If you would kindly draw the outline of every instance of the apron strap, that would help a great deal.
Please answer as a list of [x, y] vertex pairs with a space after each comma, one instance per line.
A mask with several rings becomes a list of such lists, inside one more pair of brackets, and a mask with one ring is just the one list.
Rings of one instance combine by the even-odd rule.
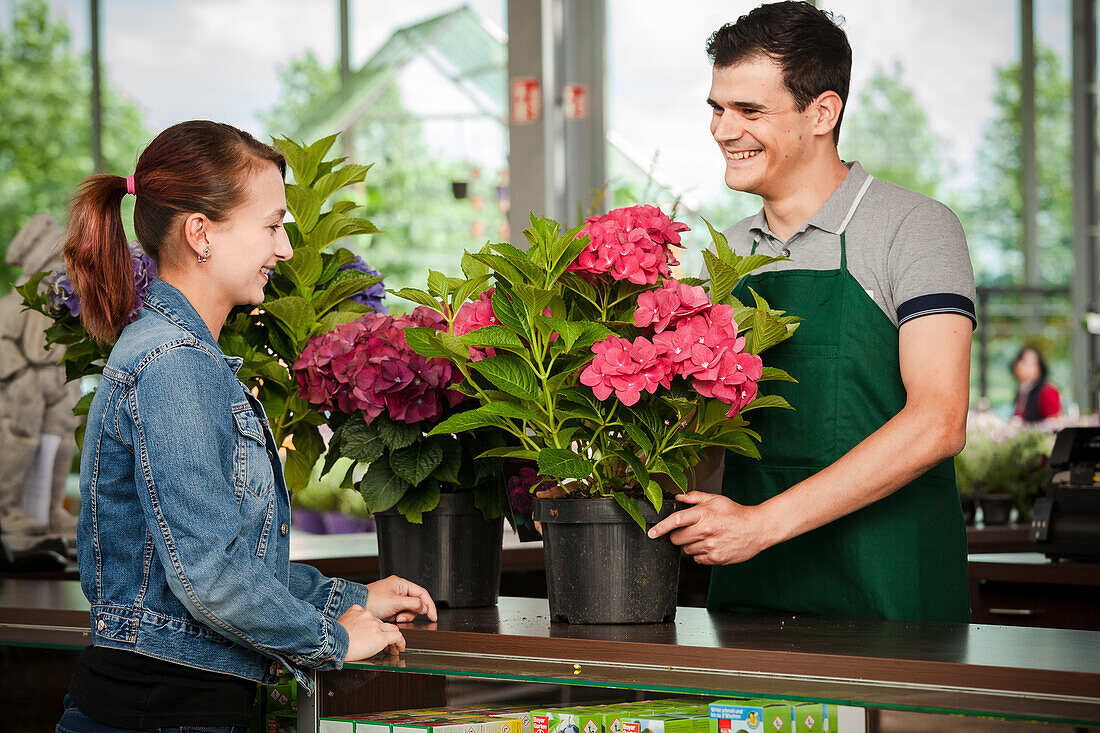
[[839, 228], [841, 256], [840, 265], [840, 270], [847, 270], [845, 234], [846, 229], [868, 189], [873, 181], [873, 176], [868, 175], [861, 187], [851, 206]]

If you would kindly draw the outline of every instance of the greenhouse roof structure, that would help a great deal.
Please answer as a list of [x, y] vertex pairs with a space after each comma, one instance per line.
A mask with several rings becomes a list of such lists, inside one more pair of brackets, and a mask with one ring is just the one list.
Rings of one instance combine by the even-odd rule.
[[[454, 9], [395, 30], [361, 68], [350, 76], [341, 89], [319, 103], [313, 115], [303, 121], [296, 134], [299, 139], [308, 140], [318, 139], [335, 131], [349, 129], [356, 121], [369, 118], [372, 105], [396, 81], [399, 74], [409, 63], [422, 58], [469, 98], [483, 116], [496, 120], [503, 128], [508, 126], [507, 34], [466, 4]], [[697, 211], [697, 203], [679, 187], [672, 184], [652, 163], [646, 163], [618, 133], [609, 130], [606, 139], [618, 158], [692, 212]]]

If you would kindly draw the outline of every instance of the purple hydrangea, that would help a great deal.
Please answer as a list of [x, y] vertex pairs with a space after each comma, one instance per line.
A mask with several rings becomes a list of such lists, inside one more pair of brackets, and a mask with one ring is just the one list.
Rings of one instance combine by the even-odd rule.
[[[349, 298], [366, 306], [379, 313], [386, 314], [389, 310], [383, 303], [385, 295], [385, 288], [384, 283], [380, 281]], [[339, 271], [354, 270], [375, 277], [381, 277], [380, 272], [369, 266], [362, 258], [355, 256], [354, 260], [339, 268]]]
[[[49, 312], [56, 317], [64, 316], [66, 312], [75, 317], [80, 316], [81, 308], [79, 297], [74, 291], [72, 283], [63, 268], [43, 279], [42, 284], [44, 286]], [[144, 251], [138, 243], [130, 242], [129, 247], [133, 269], [135, 290], [133, 307], [128, 315], [127, 322], [132, 322], [137, 318], [138, 312], [144, 303], [144, 297], [157, 273], [156, 264]]]

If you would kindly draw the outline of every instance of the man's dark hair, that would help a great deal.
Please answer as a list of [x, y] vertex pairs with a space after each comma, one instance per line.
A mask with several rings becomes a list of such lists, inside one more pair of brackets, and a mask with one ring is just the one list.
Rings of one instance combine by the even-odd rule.
[[[707, 54], [715, 68], [726, 68], [760, 55], [774, 59], [781, 68], [785, 84], [792, 96], [799, 112], [803, 112], [813, 100], [826, 91], [834, 91], [846, 106], [851, 75], [852, 53], [845, 33], [836, 23], [831, 15], [801, 0], [780, 2], [759, 6], [733, 23], [725, 25], [710, 36], [707, 45]], [[833, 131], [834, 142], [838, 142], [844, 107]]]

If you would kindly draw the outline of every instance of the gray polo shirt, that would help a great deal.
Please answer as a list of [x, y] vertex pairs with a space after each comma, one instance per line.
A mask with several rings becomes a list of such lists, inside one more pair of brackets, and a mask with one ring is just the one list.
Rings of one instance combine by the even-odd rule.
[[[897, 327], [916, 317], [938, 313], [955, 313], [969, 317], [976, 326], [974, 274], [963, 230], [957, 217], [943, 203], [888, 182], [873, 180], [846, 227], [847, 266], [852, 275]], [[858, 162], [848, 163], [849, 174], [811, 219], [784, 243], [770, 231], [763, 210], [724, 231], [732, 249], [739, 255], [749, 255], [754, 239], [758, 239], [757, 253], [779, 256], [781, 248], [789, 248], [790, 261], [772, 264], [756, 272], [793, 269], [832, 270], [840, 266], [840, 229], [868, 175]], [[782, 302], [771, 305], [783, 309]]]

